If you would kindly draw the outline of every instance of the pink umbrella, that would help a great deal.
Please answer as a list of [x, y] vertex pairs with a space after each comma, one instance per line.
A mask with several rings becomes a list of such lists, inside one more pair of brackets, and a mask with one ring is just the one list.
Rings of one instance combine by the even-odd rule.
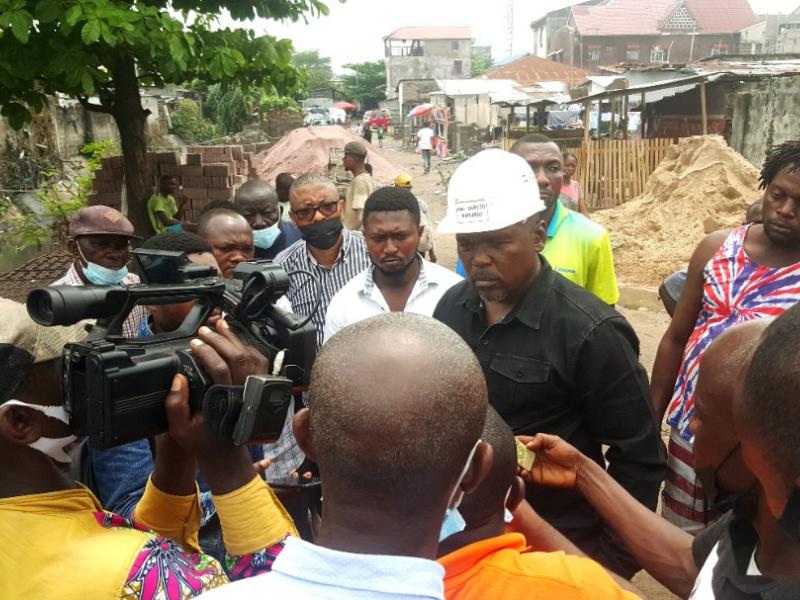
[[339, 101], [334, 104], [335, 109], [336, 108], [341, 109], [348, 111], [356, 110], [357, 106], [349, 102], [345, 101]]
[[433, 105], [428, 103], [424, 103], [419, 105], [415, 107], [407, 114], [407, 118], [420, 116], [426, 114], [434, 109]]

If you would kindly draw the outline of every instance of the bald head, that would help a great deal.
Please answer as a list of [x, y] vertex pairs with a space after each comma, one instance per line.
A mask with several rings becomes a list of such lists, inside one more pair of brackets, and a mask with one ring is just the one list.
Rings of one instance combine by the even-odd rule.
[[253, 180], [245, 183], [237, 190], [234, 200], [235, 207], [247, 220], [252, 229], [256, 230], [268, 227], [277, 222], [281, 215], [277, 192], [268, 183], [258, 180]]
[[[491, 518], [503, 518], [506, 496], [511, 488], [515, 485], [517, 477], [517, 464], [515, 439], [512, 430], [493, 407], [489, 406], [487, 412], [481, 439], [492, 447], [493, 459], [491, 469], [476, 490], [463, 498], [459, 511], [470, 529]], [[512, 494], [517, 491], [512, 489]]]
[[[694, 446], [694, 468], [706, 491], [713, 490], [736, 493], [745, 492], [753, 486], [754, 477], [744, 463], [739, 449], [740, 439], [734, 428], [732, 406], [741, 385], [741, 374], [746, 368], [770, 320], [760, 319], [737, 325], [726, 330], [711, 343], [702, 355], [695, 397], [695, 410], [690, 426], [695, 437]], [[708, 497], [712, 502], [716, 498]]]
[[391, 313], [361, 321], [342, 330], [329, 340], [318, 355], [312, 373], [308, 401], [311, 444], [325, 484], [326, 498], [348, 498], [380, 507], [388, 512], [434, 509], [443, 511], [470, 453], [480, 436], [487, 408], [487, 390], [479, 362], [462, 338], [437, 320], [409, 313]]
[[204, 213], [199, 217], [197, 233], [206, 240], [211, 247], [223, 277], [230, 279], [234, 276], [236, 266], [240, 263], [252, 259], [254, 255], [253, 235], [251, 226], [241, 214], [233, 210], [225, 209], [215, 209]]

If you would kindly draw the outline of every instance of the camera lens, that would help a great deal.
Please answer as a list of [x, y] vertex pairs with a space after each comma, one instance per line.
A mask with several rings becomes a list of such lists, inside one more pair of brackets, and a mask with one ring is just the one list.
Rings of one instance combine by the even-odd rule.
[[54, 324], [55, 314], [54, 316], [53, 299], [51, 293], [46, 289], [35, 289], [29, 295], [26, 302], [28, 312], [32, 319], [38, 323], [46, 326]]

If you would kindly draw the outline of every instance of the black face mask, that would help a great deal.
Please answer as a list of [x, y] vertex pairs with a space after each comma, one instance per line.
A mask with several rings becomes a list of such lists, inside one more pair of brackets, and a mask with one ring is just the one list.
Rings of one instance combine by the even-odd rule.
[[331, 249], [339, 240], [343, 227], [340, 217], [336, 217], [300, 226], [299, 229], [302, 239], [307, 242], [310, 246], [323, 250]]
[[778, 521], [780, 528], [786, 535], [792, 539], [800, 540], [800, 488], [795, 487], [787, 502], [786, 506], [782, 515]]

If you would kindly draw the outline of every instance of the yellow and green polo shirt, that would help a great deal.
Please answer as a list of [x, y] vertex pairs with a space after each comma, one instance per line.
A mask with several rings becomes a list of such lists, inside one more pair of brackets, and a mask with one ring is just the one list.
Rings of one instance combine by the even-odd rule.
[[547, 230], [547, 241], [542, 253], [549, 262], [554, 270], [581, 287], [591, 292], [608, 304], [612, 305], [617, 303], [619, 296], [615, 273], [613, 256], [609, 236], [605, 229], [577, 212], [566, 209], [558, 199]]

